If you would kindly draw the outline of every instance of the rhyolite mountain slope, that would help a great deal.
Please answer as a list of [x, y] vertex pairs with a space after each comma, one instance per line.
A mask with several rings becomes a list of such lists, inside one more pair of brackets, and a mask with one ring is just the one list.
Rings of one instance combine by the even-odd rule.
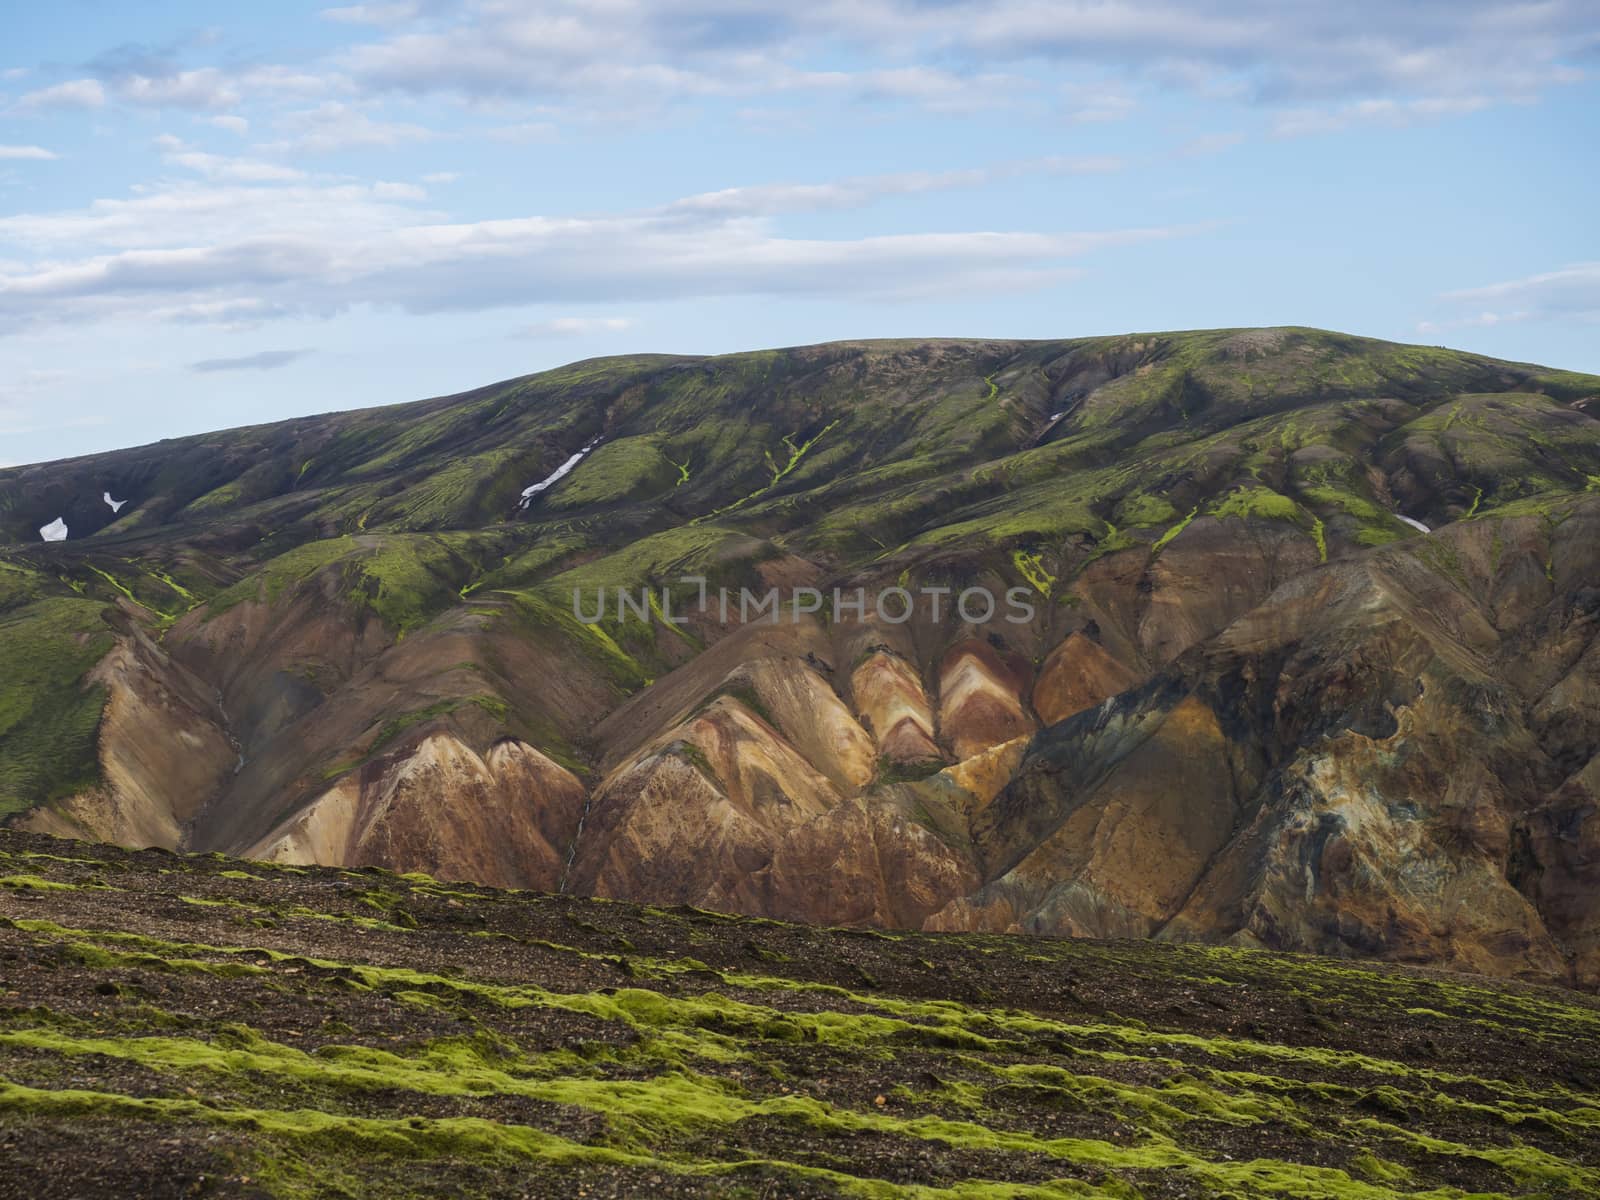
[[[297, 863], [370, 864], [498, 884], [849, 924], [1197, 940], [1402, 960], [1600, 986], [1600, 378], [1302, 328], [1032, 341], [859, 342], [711, 358], [643, 357], [593, 361], [439, 400], [282, 422], [0, 473], [0, 814], [33, 831]], [[779, 625], [693, 611], [688, 574], [731, 588], [1024, 587], [1035, 602], [1030, 622], [888, 621], [832, 608]], [[576, 620], [573, 589], [666, 587], [687, 624]], [[591, 450], [552, 485], [522, 498], [586, 447]], [[58, 518], [68, 539], [40, 540]]]
[[1296, 1200], [1572, 1198], [1600, 1195], [1600, 1002], [1570, 990], [1390, 964], [1348, 963], [1225, 947], [828, 928], [708, 912], [496, 890], [379, 870], [303, 867], [119, 849], [0, 829], [0, 1200], [431, 1198], [707, 1197], [908, 1200], [1182, 1200], [1196, 1196]]

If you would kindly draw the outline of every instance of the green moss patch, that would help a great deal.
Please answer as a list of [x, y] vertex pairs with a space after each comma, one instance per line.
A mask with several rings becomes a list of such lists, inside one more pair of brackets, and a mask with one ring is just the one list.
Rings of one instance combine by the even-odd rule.
[[105, 697], [104, 688], [89, 684], [84, 677], [112, 648], [112, 636], [101, 615], [104, 606], [89, 600], [46, 597], [0, 615], [0, 721], [0, 817], [27, 810], [49, 800], [72, 795], [98, 783], [97, 733]]

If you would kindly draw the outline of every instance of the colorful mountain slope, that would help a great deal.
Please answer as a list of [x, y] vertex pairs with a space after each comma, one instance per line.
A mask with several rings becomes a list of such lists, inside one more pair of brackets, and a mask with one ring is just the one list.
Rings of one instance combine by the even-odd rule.
[[[0, 811], [21, 828], [116, 842], [224, 852], [284, 862], [421, 869], [442, 877], [846, 924], [1156, 937], [1434, 963], [1505, 975], [1600, 984], [1594, 809], [1600, 792], [1600, 557], [1600, 378], [1296, 328], [1030, 342], [851, 342], [710, 359], [651, 357], [595, 361], [441, 400], [317, 417], [0, 472], [0, 653], [15, 668], [0, 680]], [[819, 596], [814, 611], [775, 623], [718, 607], [718, 588]], [[944, 598], [903, 623], [840, 603], [858, 588]], [[972, 587], [1027, 601], [1026, 621], [964, 619], [954, 600]], [[617, 615], [617, 587], [652, 618]], [[37, 531], [59, 518], [69, 537], [47, 544]]]

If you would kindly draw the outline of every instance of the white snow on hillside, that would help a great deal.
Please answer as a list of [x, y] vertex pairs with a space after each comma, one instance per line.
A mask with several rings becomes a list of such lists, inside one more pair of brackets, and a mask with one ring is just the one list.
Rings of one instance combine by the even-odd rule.
[[552, 473], [539, 483], [530, 486], [521, 493], [522, 499], [518, 508], [526, 508], [534, 497], [546, 490], [568, 474], [602, 439], [598, 436], [569, 458]]

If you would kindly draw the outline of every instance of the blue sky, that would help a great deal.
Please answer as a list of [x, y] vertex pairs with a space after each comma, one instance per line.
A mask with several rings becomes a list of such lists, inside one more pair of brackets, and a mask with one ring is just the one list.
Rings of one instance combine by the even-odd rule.
[[485, 0], [251, 5], [63, 0], [46, 7], [6, 1], [0, 64], [0, 464], [39, 461], [275, 418], [443, 394], [593, 355], [645, 351], [708, 353], [879, 335], [1041, 337], [1235, 325], [1306, 324], [1600, 372], [1600, 154], [1600, 5], [1591, 0], [1498, 4], [1467, 0], [1231, 0], [825, 0], [805, 5], [699, 0]]

